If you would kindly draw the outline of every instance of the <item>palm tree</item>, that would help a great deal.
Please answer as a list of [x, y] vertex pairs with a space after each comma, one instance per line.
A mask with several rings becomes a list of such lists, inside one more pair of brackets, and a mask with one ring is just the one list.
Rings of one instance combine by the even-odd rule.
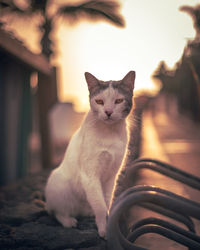
[[42, 33], [42, 37], [40, 42], [43, 54], [49, 59], [53, 53], [52, 46], [52, 41], [50, 38], [50, 34], [53, 30], [55, 28], [55, 24], [59, 17], [70, 20], [74, 22], [82, 18], [86, 18], [93, 21], [99, 20], [103, 20], [120, 27], [124, 27], [124, 21], [123, 17], [119, 13], [119, 3], [113, 0], [95, 0], [85, 1], [79, 4], [74, 5], [66, 4], [61, 4], [57, 5], [56, 10], [51, 15], [50, 12], [52, 6], [56, 4], [56, 1], [50, 0], [29, 0], [24, 8], [20, 7], [16, 4], [14, 0], [0, 0], [0, 16], [10, 15], [14, 14], [23, 18], [29, 16], [33, 17], [39, 14], [42, 18], [43, 22], [39, 27], [39, 29]]

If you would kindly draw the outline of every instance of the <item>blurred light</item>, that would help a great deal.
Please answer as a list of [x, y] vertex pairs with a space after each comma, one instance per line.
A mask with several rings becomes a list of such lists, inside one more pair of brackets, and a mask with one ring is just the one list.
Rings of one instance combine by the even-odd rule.
[[167, 153], [172, 154], [188, 154], [192, 152], [193, 153], [198, 153], [199, 151], [200, 143], [197, 141], [178, 140], [176, 140], [176, 141], [172, 140], [174, 141], [168, 141], [163, 144], [164, 148], [165, 149]]
[[33, 92], [34, 94], [37, 90], [38, 86], [38, 76], [37, 72], [33, 72], [30, 77], [30, 85]]
[[68, 100], [75, 96], [78, 101], [76, 106], [79, 110], [83, 110], [89, 106], [84, 104], [88, 102], [88, 92], [86, 83], [84, 77], [84, 72], [89, 71], [101, 80], [121, 80], [129, 70], [136, 70], [136, 77], [135, 90], [149, 90], [153, 96], [159, 90], [160, 86], [152, 80], [151, 76], [161, 60], [165, 60], [170, 67], [174, 66], [181, 56], [187, 41], [186, 38], [192, 38], [195, 34], [192, 23], [192, 18], [179, 11], [180, 6], [186, 4], [197, 4], [197, 0], [185, 0], [181, 1], [175, 0], [162, 1], [158, 0], [144, 0], [140, 1], [134, 0], [120, 1], [122, 4], [122, 13], [126, 21], [126, 29], [120, 29], [103, 22], [93, 23], [83, 20], [77, 26], [62, 25], [57, 34], [60, 40], [60, 48], [62, 52], [56, 60], [62, 64], [62, 69], [60, 95], [61, 100]]

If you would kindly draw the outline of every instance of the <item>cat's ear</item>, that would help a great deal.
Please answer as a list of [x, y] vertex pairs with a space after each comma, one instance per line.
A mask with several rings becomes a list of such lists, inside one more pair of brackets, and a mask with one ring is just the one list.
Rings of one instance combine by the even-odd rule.
[[127, 85], [125, 86], [131, 90], [135, 89], [134, 88], [135, 75], [135, 71], [130, 71], [122, 80], [122, 83], [125, 85]]
[[85, 77], [88, 87], [89, 91], [91, 91], [95, 88], [97, 87], [99, 82], [97, 78], [90, 73], [89, 72], [85, 72]]

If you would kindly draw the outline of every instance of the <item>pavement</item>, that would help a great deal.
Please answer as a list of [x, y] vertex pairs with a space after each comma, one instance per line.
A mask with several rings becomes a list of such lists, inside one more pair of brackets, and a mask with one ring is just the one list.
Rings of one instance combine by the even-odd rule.
[[[194, 122], [186, 116], [178, 114], [177, 112], [167, 110], [166, 112], [164, 99], [160, 98], [160, 100], [158, 99], [154, 105], [154, 108], [145, 111], [143, 117], [143, 127], [142, 131], [143, 143], [142, 153], [141, 157], [148, 157], [157, 159], [171, 164], [182, 170], [186, 171], [189, 173], [200, 177], [200, 125]], [[175, 187], [171, 188], [168, 182], [163, 185], [167, 185], [167, 189], [172, 189], [172, 191], [184, 195], [193, 199], [200, 202], [200, 195], [194, 195], [195, 191], [190, 191], [187, 187], [182, 188], [182, 187], [177, 181]], [[176, 189], [182, 189], [182, 193]], [[158, 184], [162, 186], [162, 182]]]
[[[161, 97], [155, 100], [150, 106], [150, 108], [145, 110], [143, 114], [142, 141], [141, 157], [157, 159], [171, 164], [182, 170], [186, 171], [196, 176], [200, 176], [200, 124], [196, 124], [186, 116], [181, 115], [177, 112], [177, 108], [172, 105], [170, 107], [166, 107], [165, 98]], [[155, 185], [159, 187], [191, 199], [200, 202], [200, 198], [199, 191], [193, 189], [177, 181], [150, 170], [145, 170], [141, 173], [141, 177], [137, 184]], [[147, 248], [156, 250], [163, 249], [170, 250], [174, 249], [181, 250], [186, 248], [174, 242], [159, 236], [158, 237], [154, 234], [150, 234], [146, 236], [139, 238], [136, 243]], [[152, 213], [146, 210], [141, 210], [138, 216], [145, 217], [152, 216]], [[195, 220], [195, 223], [198, 234], [200, 234], [200, 222]]]

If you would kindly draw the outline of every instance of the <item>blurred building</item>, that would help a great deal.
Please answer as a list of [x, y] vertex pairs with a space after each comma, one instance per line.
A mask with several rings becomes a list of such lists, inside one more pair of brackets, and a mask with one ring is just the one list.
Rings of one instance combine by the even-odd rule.
[[11, 34], [0, 28], [0, 185], [8, 183], [27, 174], [30, 170], [30, 166], [34, 163], [31, 159], [35, 158], [35, 162], [44, 168], [51, 166], [51, 141], [49, 136], [48, 115], [49, 110], [57, 100], [56, 81], [56, 70], [52, 68], [46, 58], [42, 55], [36, 55], [31, 52], [18, 40]]

